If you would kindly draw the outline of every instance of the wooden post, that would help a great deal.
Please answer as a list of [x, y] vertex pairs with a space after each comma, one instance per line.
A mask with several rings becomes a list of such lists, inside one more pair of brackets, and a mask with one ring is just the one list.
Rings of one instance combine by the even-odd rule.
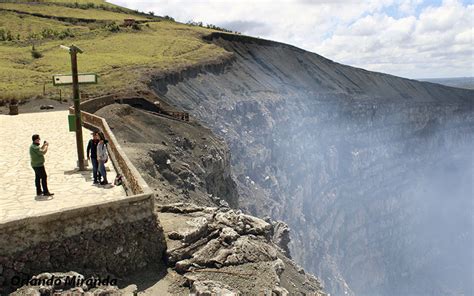
[[73, 86], [73, 98], [75, 114], [76, 130], [76, 142], [78, 158], [78, 164], [80, 172], [85, 170], [84, 163], [83, 137], [82, 132], [81, 118], [80, 103], [79, 84], [78, 79], [77, 58], [78, 48], [73, 45], [70, 48], [71, 61]]

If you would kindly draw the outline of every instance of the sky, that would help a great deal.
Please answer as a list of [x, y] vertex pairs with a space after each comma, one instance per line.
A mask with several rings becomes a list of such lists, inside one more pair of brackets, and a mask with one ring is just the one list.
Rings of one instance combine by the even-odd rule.
[[111, 0], [112, 3], [146, 12], [152, 11], [157, 15], [168, 15], [180, 22], [201, 21], [205, 24], [212, 24], [248, 35], [287, 43], [324, 56], [337, 62], [374, 71], [387, 73], [408, 78], [429, 78], [470, 77], [474, 76], [474, 46], [473, 42], [474, 22], [474, 0], [367, 0], [363, 1], [341, 0], [199, 0]]

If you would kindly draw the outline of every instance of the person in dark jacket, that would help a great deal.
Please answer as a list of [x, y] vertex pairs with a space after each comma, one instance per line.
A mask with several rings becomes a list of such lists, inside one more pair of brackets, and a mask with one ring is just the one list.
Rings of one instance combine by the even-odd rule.
[[99, 165], [97, 157], [97, 146], [99, 143], [99, 135], [97, 131], [96, 131], [92, 133], [93, 139], [89, 140], [87, 147], [87, 159], [91, 161], [93, 169], [93, 184], [99, 184], [100, 180], [100, 174], [98, 171], [98, 167]]
[[44, 155], [48, 152], [49, 143], [45, 141], [40, 148], [40, 141], [41, 143], [40, 137], [37, 133], [32, 136], [32, 143], [29, 149], [31, 160], [31, 165], [35, 173], [35, 177], [36, 195], [39, 196], [43, 195], [44, 196], [53, 196], [53, 193], [49, 192], [47, 184], [47, 176], [44, 165], [45, 159]]

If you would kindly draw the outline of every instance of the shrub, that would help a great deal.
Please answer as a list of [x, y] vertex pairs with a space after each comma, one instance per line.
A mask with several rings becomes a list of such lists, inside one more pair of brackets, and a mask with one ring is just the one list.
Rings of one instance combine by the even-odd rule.
[[6, 30], [2, 28], [0, 28], [0, 41], [6, 41]]
[[42, 53], [36, 50], [35, 46], [33, 45], [32, 47], [31, 54], [34, 59], [39, 59], [39, 58], [43, 57]]
[[105, 27], [108, 31], [113, 32], [119, 32], [120, 30], [119, 24], [118, 26], [114, 21], [113, 23], [109, 23], [105, 25]]
[[40, 34], [42, 38], [46, 39], [47, 38], [54, 38], [57, 34], [58, 33], [54, 30], [49, 28], [46, 28], [42, 30]]
[[186, 24], [188, 25], [195, 26], [203, 27], [203, 23], [201, 22], [190, 21], [192, 20], [188, 21]]
[[73, 32], [68, 28], [69, 29], [64, 30], [58, 34], [58, 38], [62, 40], [63, 39], [70, 37], [74, 37], [75, 36]]
[[0, 41], [12, 41], [18, 38], [19, 41], [19, 34], [17, 34], [16, 38], [15, 37], [10, 30], [5, 30], [7, 29], [0, 28]]
[[239, 34], [241, 33], [236, 31], [234, 32], [231, 30], [226, 29], [212, 24], [207, 24], [206, 27], [210, 29], [226, 32]]
[[32, 40], [39, 39], [40, 37], [40, 35], [36, 33], [29, 33], [27, 37], [28, 40]]
[[237, 34], [241, 34], [240, 32], [229, 30], [212, 24], [208, 24], [204, 26], [203, 22], [201, 22], [189, 21], [185, 24], [193, 26], [206, 27], [206, 28], [220, 31], [225, 32], [233, 33]]
[[11, 31], [8, 30], [6, 36], [6, 40], [9, 41], [13, 41], [14, 39], [13, 35], [12, 35]]
[[141, 30], [141, 26], [140, 28], [139, 24], [135, 23], [132, 25], [132, 29], [137, 30]]

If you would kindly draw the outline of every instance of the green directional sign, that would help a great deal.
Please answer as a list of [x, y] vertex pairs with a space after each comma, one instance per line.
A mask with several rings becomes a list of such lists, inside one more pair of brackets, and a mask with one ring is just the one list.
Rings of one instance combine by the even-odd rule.
[[[73, 84], [73, 80], [72, 75], [58, 74], [52, 76], [54, 86], [69, 85]], [[95, 73], [80, 73], [79, 72], [78, 77], [79, 84], [97, 84], [98, 79], [98, 75]]]

